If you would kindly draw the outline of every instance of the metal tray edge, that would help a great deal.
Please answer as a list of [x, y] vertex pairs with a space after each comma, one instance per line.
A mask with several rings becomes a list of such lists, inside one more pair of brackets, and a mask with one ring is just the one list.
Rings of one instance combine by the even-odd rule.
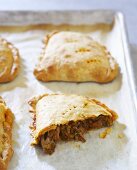
[[[117, 12], [117, 17], [118, 15], [119, 19], [121, 30], [122, 41], [124, 50], [124, 55], [125, 57], [124, 58], [127, 72], [128, 78], [128, 83], [130, 88], [131, 86], [130, 90], [130, 94], [132, 99], [133, 99], [133, 104], [132, 102], [134, 109], [133, 107], [134, 111], [134, 115], [137, 121], [137, 114], [136, 116], [137, 110], [137, 97], [136, 92], [134, 75], [132, 63], [130, 57], [131, 59], [131, 54], [129, 44], [128, 35], [125, 21], [124, 16], [121, 12]], [[136, 125], [136, 134], [137, 132], [137, 123]]]

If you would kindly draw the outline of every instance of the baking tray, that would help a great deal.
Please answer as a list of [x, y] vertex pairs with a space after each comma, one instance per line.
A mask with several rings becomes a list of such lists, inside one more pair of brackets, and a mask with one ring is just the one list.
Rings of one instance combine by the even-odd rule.
[[[19, 49], [21, 56], [21, 70], [19, 75], [13, 82], [0, 85], [0, 93], [14, 113], [15, 117], [13, 136], [14, 155], [11, 161], [9, 168], [11, 170], [34, 170], [38, 169], [43, 170], [68, 170], [79, 170], [83, 169], [90, 170], [90, 169], [99, 170], [109, 169], [113, 170], [117, 169], [124, 170], [135, 170], [137, 166], [137, 153], [136, 114], [137, 109], [136, 102], [135, 86], [127, 37], [123, 15], [119, 12], [102, 10], [96, 10], [92, 11], [48, 11], [44, 12], [32, 11], [11, 11], [0, 12], [0, 35], [10, 41]], [[40, 148], [32, 148], [30, 145], [31, 140], [29, 127], [31, 120], [29, 113], [29, 107], [27, 101], [35, 95], [41, 94], [46, 92], [55, 93], [53, 92], [85, 95], [99, 99], [113, 109], [119, 114], [119, 119], [112, 128], [112, 132], [105, 139], [101, 139], [97, 136], [103, 131], [103, 129], [90, 132], [86, 136], [87, 142], [83, 144], [77, 142], [59, 143], [55, 152], [52, 156], [45, 155]], [[32, 73], [42, 47], [41, 41], [45, 33], [49, 32], [54, 30], [67, 30], [78, 31], [90, 34], [93, 38], [107, 46], [112, 54], [118, 62], [121, 69], [120, 74], [113, 82], [107, 84], [87, 83], [66, 83], [62, 82], [42, 83], [36, 80]]]

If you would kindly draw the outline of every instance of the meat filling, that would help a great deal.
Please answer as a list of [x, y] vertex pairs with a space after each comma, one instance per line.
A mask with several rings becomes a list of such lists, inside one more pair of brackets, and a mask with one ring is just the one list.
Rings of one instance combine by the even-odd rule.
[[45, 133], [41, 138], [41, 145], [46, 154], [51, 154], [54, 152], [56, 145], [57, 142], [62, 140], [63, 141], [70, 141], [72, 140], [84, 142], [86, 141], [84, 137], [84, 134], [88, 131], [92, 129], [96, 129], [104, 127], [108, 127], [112, 125], [113, 121], [113, 120], [111, 117], [102, 115], [96, 118], [92, 118], [81, 121], [77, 121], [77, 122], [70, 121], [68, 124], [57, 126], [57, 128], [53, 130], [49, 130], [51, 131]]

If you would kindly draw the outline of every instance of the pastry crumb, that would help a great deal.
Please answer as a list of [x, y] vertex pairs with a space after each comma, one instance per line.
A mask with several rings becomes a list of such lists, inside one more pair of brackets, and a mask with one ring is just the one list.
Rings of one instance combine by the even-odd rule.
[[118, 134], [118, 138], [121, 139], [124, 137], [124, 134], [120, 133], [122, 134]]
[[99, 137], [103, 139], [106, 138], [107, 135], [110, 134], [110, 133], [112, 129], [113, 128], [106, 128], [103, 132], [99, 134]]
[[78, 143], [74, 143], [76, 142], [72, 143], [72, 146], [77, 149], [80, 149], [80, 144]]
[[75, 147], [79, 149], [80, 149], [80, 144], [75, 144]]

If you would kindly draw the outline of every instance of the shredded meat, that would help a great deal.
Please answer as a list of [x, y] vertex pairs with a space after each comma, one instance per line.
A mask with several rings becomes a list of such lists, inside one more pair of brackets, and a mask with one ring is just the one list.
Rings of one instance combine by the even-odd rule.
[[84, 134], [88, 131], [92, 129], [96, 129], [104, 127], [108, 127], [112, 125], [113, 121], [109, 116], [104, 116], [102, 115], [96, 118], [93, 118], [87, 119], [83, 121], [79, 121], [75, 122], [71, 121], [67, 124], [58, 126], [57, 127], [55, 130], [50, 130], [50, 131], [45, 133], [41, 138], [41, 145], [44, 151], [48, 154], [52, 154], [55, 150], [56, 144], [57, 142], [62, 140], [63, 141], [68, 141], [72, 140], [84, 142], [86, 141], [84, 138]]

